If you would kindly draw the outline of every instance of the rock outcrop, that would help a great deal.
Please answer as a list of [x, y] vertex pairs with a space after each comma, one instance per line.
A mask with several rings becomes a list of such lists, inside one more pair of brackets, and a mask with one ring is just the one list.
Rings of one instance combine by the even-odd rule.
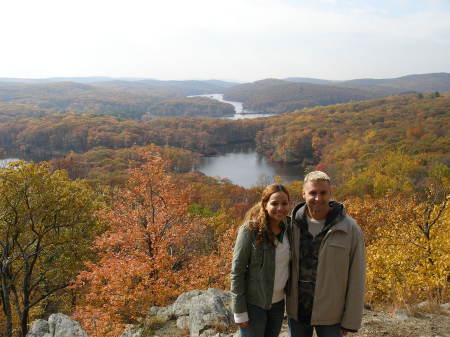
[[207, 290], [195, 290], [181, 294], [172, 305], [165, 307], [154, 307], [150, 308], [147, 321], [151, 320], [159, 322], [165, 322], [171, 320], [176, 320], [177, 327], [181, 330], [188, 331], [191, 337], [225, 337], [232, 336], [231, 329], [235, 330], [232, 313], [229, 309], [229, 305], [231, 301], [231, 295], [227, 292], [220, 290], [211, 288]]
[[34, 321], [26, 337], [87, 337], [86, 333], [81, 327], [79, 323], [71, 319], [67, 316], [58, 312], [57, 314], [52, 314], [47, 321], [41, 319]]
[[49, 337], [50, 335], [49, 325], [47, 321], [42, 319], [37, 319], [39, 320], [34, 321], [27, 335], [27, 337]]

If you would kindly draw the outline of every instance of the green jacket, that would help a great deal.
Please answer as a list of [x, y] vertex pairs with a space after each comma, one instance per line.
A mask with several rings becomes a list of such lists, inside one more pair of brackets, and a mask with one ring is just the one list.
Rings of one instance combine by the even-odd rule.
[[232, 310], [235, 313], [240, 313], [247, 312], [247, 302], [267, 310], [271, 307], [272, 301], [275, 272], [275, 248], [270, 246], [265, 240], [257, 246], [255, 232], [249, 230], [247, 226], [243, 225], [240, 229], [235, 244], [232, 263], [231, 280]]

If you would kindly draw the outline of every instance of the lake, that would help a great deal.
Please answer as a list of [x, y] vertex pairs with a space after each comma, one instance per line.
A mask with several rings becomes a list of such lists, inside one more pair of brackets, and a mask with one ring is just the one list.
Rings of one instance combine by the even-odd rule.
[[258, 153], [253, 149], [241, 149], [241, 150], [230, 152], [215, 156], [201, 158], [199, 164], [195, 169], [209, 176], [211, 176], [230, 179], [229, 180], [234, 184], [248, 188], [256, 186], [264, 186], [273, 183], [275, 176], [280, 176], [283, 182], [289, 182], [303, 179], [303, 170], [302, 168], [274, 163], [270, 162], [262, 155]]
[[[264, 156], [256, 152], [254, 147], [236, 145], [225, 150], [223, 154], [207, 157], [201, 157], [199, 165], [195, 169], [209, 176], [211, 176], [229, 179], [233, 184], [239, 185], [247, 188], [259, 185], [267, 185], [273, 183], [275, 175], [281, 177], [283, 182], [287, 182], [303, 179], [303, 169], [297, 167], [279, 164], [268, 161]], [[244, 109], [241, 102], [228, 101], [223, 99], [223, 94], [204, 94], [195, 96], [205, 97], [217, 100], [221, 102], [232, 104], [235, 109], [235, 115], [231, 117], [222, 117], [225, 119], [235, 119], [266, 117], [272, 116], [275, 114], [263, 114], [249, 111]]]
[[241, 119], [252, 118], [267, 117], [274, 116], [274, 114], [264, 114], [247, 110], [243, 108], [243, 104], [240, 102], [228, 101], [223, 99], [223, 94], [201, 94], [203, 95], [199, 95], [187, 96], [190, 97], [205, 97], [213, 99], [221, 102], [228, 103], [234, 106], [235, 111], [235, 115], [234, 116], [224, 117], [220, 117], [220, 119], [230, 119], [234, 120]]
[[[234, 184], [248, 188], [256, 186], [267, 185], [274, 182], [274, 177], [277, 176], [281, 177], [283, 182], [289, 182], [303, 179], [303, 170], [302, 168], [274, 163], [270, 162], [263, 156], [255, 151], [254, 148], [248, 145], [236, 145], [232, 147], [228, 147], [224, 153], [215, 156], [201, 157], [198, 164], [194, 169], [199, 171], [209, 176], [229, 179]], [[7, 158], [5, 159], [0, 159], [0, 168], [5, 167], [11, 162], [21, 160], [16, 158]]]

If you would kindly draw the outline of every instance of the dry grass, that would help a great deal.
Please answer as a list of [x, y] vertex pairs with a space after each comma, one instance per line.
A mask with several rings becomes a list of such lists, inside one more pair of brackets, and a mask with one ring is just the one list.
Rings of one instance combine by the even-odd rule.
[[421, 318], [426, 316], [426, 314], [446, 315], [450, 315], [450, 313], [448, 309], [446, 309], [438, 303], [429, 301], [425, 301], [427, 302], [422, 302], [418, 304], [412, 305], [405, 305], [405, 312], [410, 316], [417, 317]]

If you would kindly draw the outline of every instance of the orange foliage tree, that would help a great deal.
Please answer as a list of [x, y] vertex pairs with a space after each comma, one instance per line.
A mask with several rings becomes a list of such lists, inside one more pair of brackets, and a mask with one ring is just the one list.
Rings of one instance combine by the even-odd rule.
[[221, 254], [208, 252], [209, 245], [205, 242], [209, 236], [207, 232], [209, 228], [203, 220], [188, 215], [189, 197], [189, 190], [182, 186], [175, 184], [172, 176], [167, 172], [168, 162], [157, 155], [146, 154], [148, 161], [138, 168], [130, 170], [128, 186], [119, 192], [109, 209], [103, 210], [98, 216], [109, 225], [109, 229], [96, 240], [95, 245], [99, 257], [97, 262], [87, 264], [87, 270], [79, 274], [74, 285], [82, 294], [80, 302], [74, 313], [75, 318], [80, 320], [91, 336], [118, 336], [127, 324], [135, 324], [143, 318], [151, 305], [164, 305], [184, 291], [208, 287], [220, 283], [221, 274], [211, 278], [218, 265], [217, 260]]

